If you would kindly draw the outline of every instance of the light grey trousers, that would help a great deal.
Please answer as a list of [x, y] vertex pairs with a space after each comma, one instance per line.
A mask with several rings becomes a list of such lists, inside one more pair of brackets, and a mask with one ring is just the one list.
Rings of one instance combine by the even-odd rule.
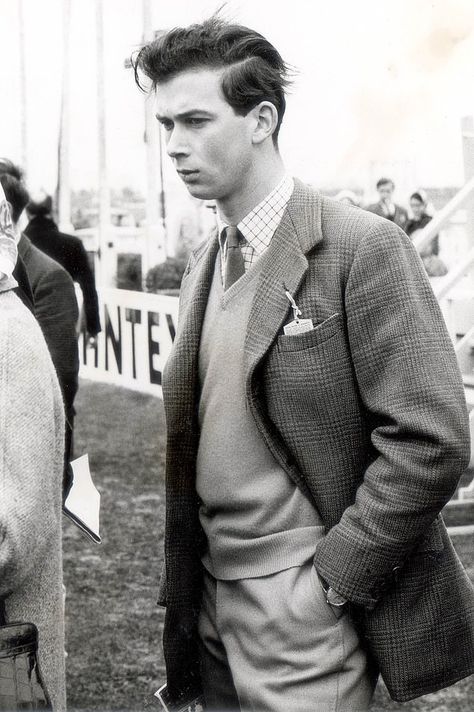
[[206, 572], [199, 626], [201, 653], [201, 672], [208, 711], [215, 712], [365, 712], [369, 707], [375, 682], [369, 671], [366, 654], [361, 647], [358, 636], [348, 614], [329, 606], [311, 560], [302, 566], [294, 567], [265, 577], [227, 581], [216, 580]]

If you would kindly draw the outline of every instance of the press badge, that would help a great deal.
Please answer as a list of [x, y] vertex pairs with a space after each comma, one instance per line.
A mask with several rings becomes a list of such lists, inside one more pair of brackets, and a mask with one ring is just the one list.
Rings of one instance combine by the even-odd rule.
[[293, 311], [294, 319], [293, 321], [283, 327], [284, 335], [291, 336], [309, 331], [314, 329], [312, 319], [298, 319], [302, 312], [297, 305], [289, 291], [285, 289], [285, 293], [290, 302]]

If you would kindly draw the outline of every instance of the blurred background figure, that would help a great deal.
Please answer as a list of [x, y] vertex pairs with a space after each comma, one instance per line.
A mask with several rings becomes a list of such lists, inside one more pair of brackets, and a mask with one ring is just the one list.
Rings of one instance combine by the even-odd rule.
[[[421, 190], [421, 189], [411, 194], [410, 199], [410, 206], [412, 217], [408, 220], [405, 231], [410, 236], [414, 235], [415, 232], [425, 227], [431, 220], [433, 216], [427, 211], [428, 201], [425, 191]], [[439, 236], [437, 235], [430, 244], [431, 250], [431, 254], [439, 254]]]
[[379, 202], [368, 205], [366, 209], [393, 222], [403, 229], [405, 229], [408, 219], [408, 214], [405, 208], [396, 204], [393, 200], [393, 195], [395, 188], [394, 180], [384, 177], [377, 180], [376, 188], [379, 195]]
[[355, 192], [345, 189], [340, 191], [334, 196], [337, 201], [353, 206], [358, 207], [360, 203], [359, 199]]
[[68, 488], [67, 467], [72, 455], [73, 424], [75, 411], [73, 405], [78, 386], [79, 361], [76, 328], [78, 317], [78, 309], [73, 281], [64, 268], [33, 245], [25, 234], [20, 231], [19, 222], [25, 207], [29, 200], [29, 195], [23, 180], [21, 170], [10, 161], [0, 158], [0, 179], [10, 210], [15, 237], [22, 267], [26, 271], [26, 275], [15, 270], [14, 275], [19, 277], [18, 281], [22, 282], [25, 290], [29, 286], [33, 304], [32, 309], [44, 335], [59, 381], [63, 396], [67, 423], [64, 452], [65, 468], [65, 492]]
[[[411, 194], [410, 199], [410, 207], [412, 216], [407, 222], [405, 230], [408, 235], [413, 239], [432, 219], [432, 215], [428, 211], [428, 200], [426, 194], [423, 190], [419, 190]], [[439, 235], [436, 235], [430, 243], [421, 250], [420, 254], [426, 270], [429, 276], [444, 276], [448, 271], [447, 267], [439, 256]]]
[[[62, 595], [61, 510], [64, 440], [64, 411], [58, 382], [43, 335], [33, 316], [13, 291], [14, 284], [2, 265], [0, 281], [0, 575], [1, 615], [7, 624], [16, 621], [35, 624], [39, 632], [38, 658], [42, 676], [51, 700], [54, 712], [65, 710], [64, 615]], [[12, 227], [0, 190], [0, 244], [10, 237], [4, 237]]]
[[85, 317], [85, 325], [89, 341], [97, 336], [101, 329], [97, 294], [95, 284], [94, 275], [88, 260], [87, 253], [80, 239], [74, 236], [60, 232], [52, 216], [53, 206], [52, 197], [43, 191], [32, 198], [26, 207], [29, 222], [24, 232], [36, 247], [63, 266], [73, 280], [80, 286], [83, 297], [83, 306]]

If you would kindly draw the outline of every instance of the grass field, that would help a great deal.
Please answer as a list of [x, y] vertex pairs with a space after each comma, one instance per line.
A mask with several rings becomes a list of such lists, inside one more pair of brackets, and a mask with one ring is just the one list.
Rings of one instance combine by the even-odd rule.
[[[82, 381], [77, 403], [75, 456], [88, 452], [95, 482], [102, 495], [101, 523], [102, 545], [94, 545], [67, 519], [64, 523], [64, 574], [67, 591], [68, 704], [70, 710], [160, 710], [159, 703], [151, 696], [164, 679], [164, 667], [160, 644], [163, 610], [155, 604], [161, 562], [164, 513], [164, 419], [161, 400], [111, 386]], [[410, 703], [398, 704], [390, 700], [382, 685], [377, 689], [373, 710], [379, 712], [390, 710], [452, 712], [471, 712], [474, 707], [474, 682], [472, 678], [436, 694], [426, 696]], [[474, 581], [474, 542], [466, 537], [456, 537], [454, 543], [470, 575]]]

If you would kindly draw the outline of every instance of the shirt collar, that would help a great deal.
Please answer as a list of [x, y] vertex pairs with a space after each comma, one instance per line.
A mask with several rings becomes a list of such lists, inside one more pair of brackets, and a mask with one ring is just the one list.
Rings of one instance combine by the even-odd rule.
[[[291, 176], [285, 175], [275, 188], [255, 207], [237, 224], [238, 230], [259, 256], [267, 248], [281, 220], [286, 207], [294, 188], [294, 182]], [[221, 219], [217, 213], [217, 219], [221, 245], [222, 248], [224, 242], [223, 231], [229, 224]]]

